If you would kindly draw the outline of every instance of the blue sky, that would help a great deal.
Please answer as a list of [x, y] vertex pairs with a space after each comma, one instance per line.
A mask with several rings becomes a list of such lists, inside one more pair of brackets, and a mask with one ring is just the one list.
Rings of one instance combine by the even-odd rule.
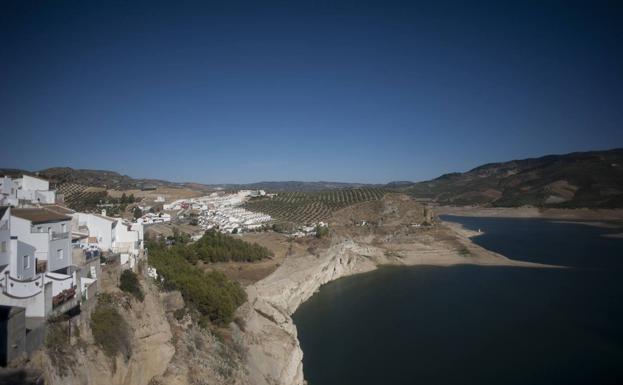
[[326, 180], [381, 183], [396, 180], [425, 180], [450, 171], [464, 171], [484, 163], [556, 153], [623, 147], [623, 3], [619, 1], [560, 1], [486, 2], [442, 1], [433, 2], [339, 1], [314, 2], [4, 1], [0, 3], [0, 123], [4, 144], [0, 156], [0, 167], [39, 169], [54, 166], [113, 170], [133, 176], [208, 183], [251, 182], [266, 180]]

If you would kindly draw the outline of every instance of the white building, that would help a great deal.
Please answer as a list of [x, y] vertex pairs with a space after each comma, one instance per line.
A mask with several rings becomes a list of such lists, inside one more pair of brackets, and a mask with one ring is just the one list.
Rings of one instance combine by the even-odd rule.
[[2, 291], [0, 295], [0, 305], [25, 307], [27, 317], [46, 317], [54, 312], [58, 313], [63, 312], [78, 304], [79, 292], [79, 279], [72, 264], [71, 239], [71, 218], [44, 208], [25, 208], [17, 209], [3, 206], [0, 210], [0, 284]]
[[112, 250], [113, 244], [113, 226], [117, 221], [117, 219], [98, 214], [86, 213], [77, 213], [74, 216], [74, 224], [78, 226], [78, 228], [86, 227], [87, 229], [88, 236], [95, 239], [99, 247], [103, 250]]
[[120, 260], [122, 265], [128, 264], [133, 267], [143, 247], [144, 231], [142, 223], [131, 223], [118, 218], [112, 218], [104, 215], [85, 213], [76, 213], [74, 216], [74, 222], [80, 230], [86, 228], [89, 243], [94, 240], [96, 244], [90, 244], [90, 246], [97, 245], [98, 248], [104, 251], [120, 254]]
[[17, 191], [17, 187], [13, 181], [10, 177], [5, 176], [0, 179], [0, 205], [5, 206], [18, 206]]
[[137, 220], [137, 223], [149, 224], [170, 222], [172, 218], [170, 214], [166, 213], [149, 213], [144, 214], [142, 217]]
[[1, 186], [0, 187], [0, 205], [4, 205], [17, 206], [23, 204], [27, 205], [46, 204], [51, 204], [55, 203], [56, 197], [56, 191], [50, 190], [48, 181], [44, 179], [26, 175], [24, 175], [20, 178], [14, 178], [4, 177], [0, 179]]
[[71, 218], [66, 216], [44, 208], [13, 208], [11, 211], [11, 236], [15, 236], [19, 237], [20, 241], [28, 244], [35, 248], [35, 257], [38, 264], [47, 264], [46, 271], [63, 273], [71, 264]]

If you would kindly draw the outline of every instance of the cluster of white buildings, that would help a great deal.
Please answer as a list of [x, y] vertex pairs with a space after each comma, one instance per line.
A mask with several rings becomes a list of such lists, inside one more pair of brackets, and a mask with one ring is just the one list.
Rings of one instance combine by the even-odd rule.
[[206, 230], [213, 229], [217, 229], [222, 232], [229, 233], [235, 232], [237, 233], [249, 230], [254, 230], [260, 228], [273, 219], [268, 215], [263, 213], [251, 212], [241, 207], [233, 206], [220, 206], [202, 211], [199, 217], [199, 225]]
[[164, 223], [171, 222], [172, 218], [170, 214], [161, 212], [159, 213], [153, 213], [149, 212], [145, 214], [140, 218], [136, 220], [137, 223], [148, 224]]
[[248, 211], [240, 206], [250, 198], [264, 196], [267, 194], [262, 190], [243, 190], [233, 194], [213, 193], [211, 195], [195, 198], [179, 200], [163, 205], [164, 210], [180, 210], [193, 209], [199, 211], [198, 223], [204, 230], [215, 229], [226, 233], [239, 232], [257, 229], [273, 219], [266, 214]]
[[13, 178], [5, 176], [0, 178], [0, 206], [17, 206], [33, 204], [52, 204], [56, 203], [56, 191], [50, 190], [49, 181], [28, 175], [24, 175], [18, 178]]
[[107, 217], [104, 209], [101, 214], [85, 213], [74, 213], [72, 217], [74, 245], [83, 250], [99, 249], [105, 253], [118, 256], [122, 267], [133, 268], [135, 265], [143, 250], [144, 230], [142, 223], [134, 223], [118, 218]]
[[266, 192], [263, 190], [241, 190], [236, 193], [229, 194], [217, 193], [216, 192], [206, 196], [196, 198], [180, 199], [163, 205], [163, 209], [166, 211], [170, 211], [190, 209], [199, 210], [206, 210], [217, 207], [234, 206], [238, 206], [246, 202], [249, 198], [267, 196]]
[[100, 256], [104, 254], [118, 258], [122, 268], [133, 268], [143, 251], [143, 223], [131, 223], [119, 218], [106, 217], [105, 211], [101, 214], [80, 213], [54, 203], [54, 191], [44, 190], [50, 186], [46, 180], [25, 176], [17, 179], [2, 177], [0, 216], [0, 305], [25, 309], [26, 318], [48, 318], [65, 312], [79, 305], [81, 299], [87, 299], [88, 295], [95, 295], [100, 266]]
[[315, 236], [317, 232], [317, 227], [327, 227], [328, 225], [327, 223], [320, 221], [320, 222], [302, 226], [296, 229], [296, 231], [291, 234], [292, 237], [299, 238], [310, 236]]

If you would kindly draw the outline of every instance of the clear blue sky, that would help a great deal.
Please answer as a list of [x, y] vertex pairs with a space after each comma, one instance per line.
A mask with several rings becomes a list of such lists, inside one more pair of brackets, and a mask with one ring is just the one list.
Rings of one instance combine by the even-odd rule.
[[425, 180], [450, 171], [463, 171], [484, 163], [548, 154], [623, 146], [623, 1], [472, 1], [396, 2], [384, 1], [250, 2], [68, 1], [0, 1], [0, 127], [3, 138], [0, 167], [35, 169], [57, 166], [116, 170], [131, 176], [214, 183], [280, 180], [383, 182], [394, 180]]

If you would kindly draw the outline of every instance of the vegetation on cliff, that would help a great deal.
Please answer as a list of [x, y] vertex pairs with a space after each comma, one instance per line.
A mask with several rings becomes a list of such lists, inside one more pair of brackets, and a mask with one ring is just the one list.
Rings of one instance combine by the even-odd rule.
[[254, 243], [249, 243], [231, 236], [214, 231], [207, 231], [202, 238], [193, 244], [187, 247], [187, 258], [192, 262], [199, 260], [207, 262], [239, 261], [251, 262], [267, 258], [272, 256], [272, 252], [264, 247]]
[[120, 277], [120, 281], [119, 288], [123, 291], [132, 294], [138, 301], [142, 302], [144, 299], [144, 294], [140, 286], [137, 275], [131, 270], [124, 270]]
[[192, 263], [197, 257], [195, 248], [200, 246], [177, 244], [171, 247], [167, 247], [161, 242], [152, 241], [148, 243], [149, 256], [150, 264], [157, 269], [158, 274], [163, 278], [161, 284], [166, 290], [180, 290], [187, 305], [198, 312], [202, 321], [208, 320], [213, 323], [224, 324], [231, 322], [235, 311], [246, 299], [246, 294], [238, 283], [227, 278], [223, 273], [215, 271], [206, 273]]
[[115, 306], [112, 298], [109, 294], [101, 293], [98, 298], [98, 303], [91, 316], [90, 325], [95, 344], [98, 345], [107, 356], [112, 358], [121, 353], [126, 360], [131, 356], [130, 328]]

